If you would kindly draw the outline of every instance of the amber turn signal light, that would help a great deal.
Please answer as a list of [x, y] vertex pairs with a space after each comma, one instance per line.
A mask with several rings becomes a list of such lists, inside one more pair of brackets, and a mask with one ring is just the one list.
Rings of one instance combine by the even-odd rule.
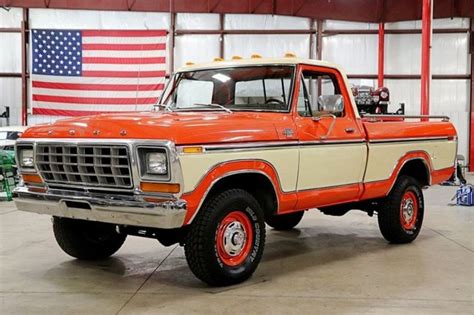
[[26, 183], [41, 184], [44, 182], [38, 174], [22, 174], [23, 181]]
[[202, 153], [203, 151], [203, 147], [184, 147], [183, 149], [183, 153]]
[[180, 191], [180, 185], [178, 184], [159, 183], [147, 182], [142, 182], [141, 181], [140, 186], [141, 191], [146, 192], [168, 193], [179, 193]]

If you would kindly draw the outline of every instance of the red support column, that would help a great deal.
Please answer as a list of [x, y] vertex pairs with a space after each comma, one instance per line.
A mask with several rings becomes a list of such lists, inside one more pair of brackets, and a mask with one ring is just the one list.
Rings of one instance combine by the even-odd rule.
[[471, 18], [470, 47], [471, 71], [471, 80], [470, 78], [471, 83], [470, 94], [470, 122], [469, 143], [470, 141], [469, 148], [469, 171], [474, 173], [474, 76], [473, 78], [474, 72], [474, 24]]
[[384, 40], [385, 32], [384, 23], [379, 23], [378, 36], [378, 87], [380, 87], [384, 86], [384, 49], [385, 45], [384, 44]]
[[423, 0], [422, 15], [422, 45], [421, 68], [421, 115], [429, 115], [429, 103], [431, 74], [430, 69], [431, 40], [431, 35], [432, 31], [431, 27], [432, 17], [432, 0]]
[[29, 8], [23, 8], [23, 18], [21, 24], [21, 55], [21, 70], [22, 94], [21, 117], [21, 125], [26, 126], [28, 122], [28, 77], [27, 79], [28, 71], [28, 37], [29, 27], [28, 23], [29, 19]]

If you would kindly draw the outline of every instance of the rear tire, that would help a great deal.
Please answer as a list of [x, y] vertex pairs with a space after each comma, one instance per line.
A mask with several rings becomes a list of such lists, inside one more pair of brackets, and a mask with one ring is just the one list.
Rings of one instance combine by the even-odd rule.
[[392, 190], [382, 204], [382, 208], [378, 213], [378, 221], [380, 230], [384, 238], [389, 242], [399, 244], [411, 242], [416, 239], [421, 229], [424, 215], [424, 202], [422, 190], [418, 182], [413, 178], [409, 176], [400, 176], [396, 181]]
[[263, 211], [255, 198], [245, 190], [239, 189], [230, 189], [216, 195], [206, 202], [193, 222], [184, 246], [186, 259], [191, 270], [196, 277], [208, 284], [214, 286], [222, 286], [236, 284], [248, 279], [256, 269], [260, 261], [263, 252], [265, 241], [265, 227]]
[[300, 212], [288, 213], [290, 214], [274, 215], [269, 215], [266, 219], [266, 223], [271, 227], [276, 230], [289, 230], [293, 228], [297, 225], [299, 224], [303, 217], [305, 211], [298, 211]]
[[127, 235], [117, 233], [114, 225], [112, 224], [74, 219], [53, 217], [53, 228], [55, 237], [58, 244], [64, 252], [73, 257], [83, 260], [95, 260], [107, 258], [115, 253], [123, 244]]

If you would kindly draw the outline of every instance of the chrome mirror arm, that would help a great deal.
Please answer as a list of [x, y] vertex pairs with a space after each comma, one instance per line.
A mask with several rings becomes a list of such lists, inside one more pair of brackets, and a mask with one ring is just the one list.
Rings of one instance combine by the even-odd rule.
[[319, 122], [322, 118], [327, 117], [333, 118], [332, 119], [332, 121], [330, 125], [326, 134], [322, 136], [321, 135], [321, 140], [323, 140], [327, 139], [334, 129], [337, 118], [334, 114], [324, 114], [316, 117], [312, 117], [312, 120], [316, 122]]

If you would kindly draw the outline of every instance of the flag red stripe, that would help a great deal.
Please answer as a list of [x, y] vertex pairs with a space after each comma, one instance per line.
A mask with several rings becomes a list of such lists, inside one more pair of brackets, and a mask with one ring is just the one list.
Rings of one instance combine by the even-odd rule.
[[157, 102], [157, 97], [143, 98], [111, 98], [89, 97], [69, 97], [61, 96], [43, 95], [33, 94], [33, 101], [39, 101], [57, 103], [63, 103], [86, 104], [109, 105], [131, 105], [154, 104]]
[[88, 90], [103, 91], [150, 91], [161, 90], [164, 88], [164, 84], [144, 84], [140, 85], [126, 84], [90, 84], [68, 83], [50, 82], [36, 81], [32, 81], [32, 86], [38, 88], [56, 89], [67, 90], [83, 90], [90, 91]]
[[165, 71], [139, 71], [141, 72], [135, 71], [82, 71], [82, 76], [87, 77], [116, 77], [133, 78], [160, 77], [164, 77], [165, 75]]
[[82, 30], [82, 37], [141, 37], [162, 36], [167, 36], [167, 30]]
[[105, 50], [103, 51], [111, 50], [126, 51], [130, 51], [139, 50], [137, 51], [146, 50], [165, 50], [167, 45], [163, 43], [151, 44], [92, 44], [82, 43], [82, 50]]
[[114, 57], [116, 58], [108, 57], [83, 57], [82, 60], [83, 63], [92, 64], [164, 64], [166, 59], [165, 57], [146, 57], [142, 58], [126, 57]]
[[66, 110], [56, 109], [36, 108], [37, 107], [33, 108], [33, 114], [36, 115], [41, 115], [62, 116], [81, 116], [92, 115], [96, 115], [100, 113], [123, 113], [126, 111], [119, 111], [121, 112], [113, 111], [86, 111]]

